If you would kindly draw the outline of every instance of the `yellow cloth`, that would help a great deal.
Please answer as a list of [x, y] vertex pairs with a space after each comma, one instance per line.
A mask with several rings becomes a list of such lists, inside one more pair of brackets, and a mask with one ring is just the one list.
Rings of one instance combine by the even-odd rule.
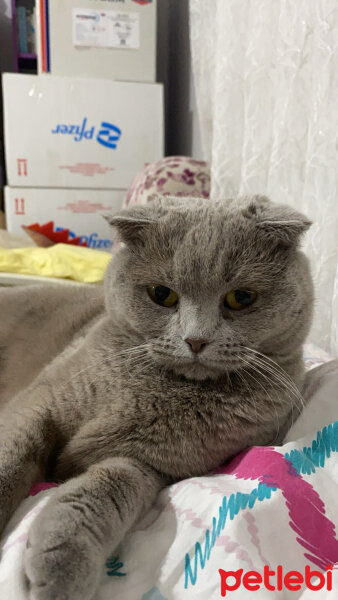
[[100, 282], [103, 278], [108, 264], [112, 256], [110, 253], [85, 247], [75, 246], [60, 243], [46, 248], [36, 247], [32, 247], [13, 249], [5, 249], [0, 247], [0, 272], [27, 274], [47, 277], [64, 278], [71, 279], [79, 282], [92, 283]]

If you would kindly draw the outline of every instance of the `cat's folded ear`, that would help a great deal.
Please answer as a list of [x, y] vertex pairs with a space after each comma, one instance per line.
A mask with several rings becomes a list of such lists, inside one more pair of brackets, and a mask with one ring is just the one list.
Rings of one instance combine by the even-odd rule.
[[127, 209], [122, 209], [115, 214], [108, 214], [104, 215], [109, 224], [117, 230], [121, 240], [128, 245], [142, 244], [145, 236], [150, 233], [151, 229], [157, 222], [159, 217], [153, 209], [149, 206], [140, 205]]
[[257, 228], [269, 241], [275, 245], [294, 246], [298, 244], [302, 234], [308, 230], [312, 223], [308, 218], [291, 207], [286, 205], [273, 204], [266, 196], [254, 196], [242, 211], [243, 215], [247, 218], [252, 220]]

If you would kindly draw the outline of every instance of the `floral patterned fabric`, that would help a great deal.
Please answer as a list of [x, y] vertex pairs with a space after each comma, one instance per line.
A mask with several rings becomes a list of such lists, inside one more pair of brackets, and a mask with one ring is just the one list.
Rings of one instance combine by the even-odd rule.
[[188, 157], [180, 156], [171, 156], [154, 163], [148, 164], [143, 171], [136, 176], [127, 193], [124, 203], [125, 207], [137, 204], [147, 204], [152, 198], [158, 194], [165, 195], [200, 197], [208, 198], [210, 193], [210, 169], [208, 163]]

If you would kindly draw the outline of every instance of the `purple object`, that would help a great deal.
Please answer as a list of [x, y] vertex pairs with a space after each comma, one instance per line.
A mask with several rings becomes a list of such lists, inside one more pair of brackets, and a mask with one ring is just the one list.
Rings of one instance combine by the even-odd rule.
[[40, 482], [33, 485], [29, 492], [29, 496], [34, 496], [41, 492], [49, 489], [54, 487], [58, 487], [58, 485], [59, 484], [55, 483]]

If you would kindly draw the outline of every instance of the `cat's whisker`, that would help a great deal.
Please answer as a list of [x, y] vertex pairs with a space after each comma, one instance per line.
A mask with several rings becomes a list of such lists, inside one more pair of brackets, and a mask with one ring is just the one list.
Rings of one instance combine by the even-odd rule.
[[268, 366], [261, 362], [255, 362], [256, 365], [267, 373], [274, 378], [275, 381], [280, 383], [289, 393], [293, 397], [295, 401], [301, 405], [302, 409], [304, 408], [304, 403], [301, 395], [298, 389], [292, 384], [290, 380], [283, 376], [283, 374], [278, 371], [270, 366]]
[[[287, 391], [293, 396], [296, 401], [291, 404], [292, 415], [291, 417], [293, 425], [294, 421], [294, 409], [297, 408], [298, 416], [301, 414], [304, 404], [303, 400], [297, 388], [293, 385], [292, 385], [288, 378], [287, 380], [283, 377], [281, 377], [281, 373], [274, 369], [267, 369], [266, 364], [259, 361], [257, 365], [259, 369], [265, 370], [278, 386], [280, 390]], [[260, 371], [262, 375], [266, 377], [266, 375], [263, 375], [262, 371]]]
[[63, 382], [63, 386], [65, 386], [67, 385], [74, 380], [80, 375], [85, 372], [91, 369], [96, 368], [101, 364], [102, 360], [98, 360], [92, 364], [88, 365], [82, 369], [73, 374], [71, 377]]
[[[130, 363], [134, 359], [145, 357], [147, 356], [149, 344], [142, 344], [125, 350], [118, 353], [112, 353], [108, 356], [110, 360], [116, 359], [116, 366], [121, 366], [125, 363]], [[97, 369], [100, 365], [102, 363], [102, 359], [98, 359], [77, 372], [70, 378], [64, 382], [64, 385], [68, 384], [75, 379], [80, 375], [85, 372], [91, 369]], [[127, 353], [126, 360], [121, 363], [118, 359]], [[95, 381], [98, 381], [100, 379], [99, 375], [94, 374]], [[131, 356], [127, 357], [129, 352]]]
[[291, 403], [292, 417], [292, 425], [294, 421], [294, 408], [297, 407], [298, 417], [301, 413], [304, 407], [304, 402], [302, 397], [299, 391], [284, 370], [281, 372], [271, 365], [266, 365], [266, 363], [256, 356], [253, 359], [252, 354], [249, 358], [247, 355], [248, 360], [256, 366], [259, 370], [262, 376], [269, 380], [265, 374], [266, 373], [270, 376], [280, 389], [284, 391], [288, 391], [294, 398], [295, 402]]
[[149, 348], [149, 343], [145, 343], [145, 344], [138, 345], [133, 347], [124, 349], [117, 353], [112, 351], [111, 349], [106, 349], [106, 353], [109, 357], [113, 358], [117, 358], [120, 356], [127, 356], [131, 354], [137, 353], [144, 350], [145, 349]]
[[297, 400], [299, 400], [298, 394], [296, 392], [294, 388], [290, 385], [289, 381], [284, 378], [277, 370], [271, 368], [261, 361], [257, 361], [250, 356], [249, 362], [251, 366], [256, 368], [270, 384], [272, 380], [275, 384], [277, 383], [281, 389], [288, 392]]
[[[148, 351], [144, 349], [144, 351], [140, 353], [134, 354], [125, 358], [116, 360], [115, 366], [120, 367], [121, 367], [128, 364], [133, 364], [136, 362], [148, 357], [149, 355]], [[113, 362], [112, 360], [112, 364], [114, 364]]]
[[[245, 391], [248, 391], [249, 395], [250, 395], [255, 412], [256, 416], [256, 432], [258, 429], [258, 425], [259, 421], [257, 407], [257, 403], [255, 402], [254, 395], [251, 388], [245, 380], [245, 379], [242, 375], [239, 370], [235, 370], [235, 372], [242, 382], [244, 386]], [[246, 372], [246, 371], [243, 367], [243, 371]]]
[[[254, 353], [255, 357], [247, 357], [250, 361], [254, 361], [260, 366], [265, 368], [267, 372], [270, 372], [271, 374], [275, 374], [279, 381], [283, 381], [284, 385], [289, 388], [291, 393], [298, 398], [304, 409], [303, 399], [300, 392], [291, 378], [281, 366], [270, 358], [259, 352], [249, 348], [243, 346], [244, 349], [250, 352], [250, 351]], [[266, 361], [273, 363], [274, 364], [266, 364]]]
[[139, 376], [141, 375], [149, 369], [149, 367], [153, 365], [153, 360], [151, 359], [147, 360], [149, 361], [144, 362], [141, 364], [139, 365], [143, 368], [139, 369], [138, 368], [136, 372], [137, 376]]
[[266, 355], [254, 349], [243, 346], [244, 349], [257, 355], [257, 358], [260, 358], [269, 363], [272, 363], [272, 365], [270, 364], [271, 368], [274, 366], [274, 368], [288, 380], [290, 384], [295, 390], [300, 395], [301, 395], [298, 389], [293, 381], [287, 372], [275, 361]]
[[[278, 412], [276, 408], [274, 400], [264, 387], [260, 381], [255, 377], [247, 370], [246, 369], [247, 375], [248, 375], [260, 386], [263, 391], [263, 393], [267, 394], [273, 406], [275, 412], [277, 423], [277, 428], [276, 439], [278, 439], [279, 432], [280, 430], [280, 426]], [[262, 375], [264, 378], [264, 375], [259, 372], [255, 367], [251, 367], [253, 366], [241, 356], [241, 360], [245, 362], [248, 366], [248, 367], [253, 369], [258, 375]]]

